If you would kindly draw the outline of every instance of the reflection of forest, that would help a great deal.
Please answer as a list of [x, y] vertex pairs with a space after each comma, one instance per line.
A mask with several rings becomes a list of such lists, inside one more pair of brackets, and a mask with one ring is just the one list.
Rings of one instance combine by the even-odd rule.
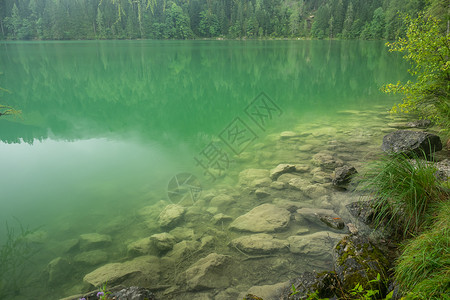
[[14, 142], [19, 138], [43, 138], [49, 129], [57, 138], [74, 139], [116, 133], [137, 132], [144, 137], [157, 138], [167, 133], [171, 136], [189, 137], [201, 132], [214, 134], [242, 110], [260, 91], [264, 91], [273, 98], [286, 110], [300, 111], [337, 109], [347, 104], [363, 104], [372, 97], [379, 98], [378, 89], [383, 83], [402, 79], [406, 67], [398, 57], [388, 53], [382, 42], [339, 41], [111, 41], [79, 42], [1, 43], [0, 62], [4, 74], [0, 79], [0, 85], [14, 92], [10, 95], [3, 95], [3, 102], [13, 105], [24, 112], [24, 120], [14, 120], [34, 126], [18, 125], [1, 120], [0, 138], [4, 141]]

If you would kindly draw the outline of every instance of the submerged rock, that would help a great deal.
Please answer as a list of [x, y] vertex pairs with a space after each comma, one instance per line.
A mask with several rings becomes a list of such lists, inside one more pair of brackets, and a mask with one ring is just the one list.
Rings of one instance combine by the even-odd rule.
[[279, 165], [270, 171], [270, 178], [273, 180], [277, 180], [279, 176], [285, 173], [290, 173], [296, 171], [296, 166], [291, 164], [279, 164]]
[[335, 244], [343, 237], [343, 235], [327, 231], [322, 231], [311, 234], [298, 236], [290, 236], [288, 239], [290, 252], [296, 254], [301, 254], [318, 258], [323, 259], [331, 259], [331, 253], [330, 251]]
[[265, 188], [257, 188], [259, 189], [255, 190], [255, 194], [258, 199], [266, 198], [267, 197], [271, 195], [269, 190]]
[[343, 161], [340, 159], [335, 157], [331, 154], [327, 152], [319, 152], [313, 156], [312, 161], [313, 164], [320, 167], [325, 170], [334, 170], [334, 169], [343, 165]]
[[135, 256], [146, 255], [150, 253], [152, 248], [152, 242], [149, 237], [146, 237], [133, 242], [127, 245], [127, 249], [128, 255], [133, 256]]
[[382, 150], [389, 153], [399, 153], [422, 155], [422, 151], [427, 155], [442, 149], [442, 144], [440, 139], [437, 135], [430, 133], [418, 131], [399, 130], [384, 136], [382, 146]]
[[194, 252], [198, 250], [201, 245], [200, 242], [196, 241], [182, 241], [174, 245], [173, 249], [166, 255], [178, 261], [184, 259], [190, 255]]
[[239, 299], [243, 299], [242, 298], [250, 300], [263, 299], [279, 299], [279, 297], [286, 288], [290, 286], [289, 282], [281, 282], [279, 283], [270, 285], [254, 286], [245, 292], [245, 296], [239, 297]]
[[74, 262], [76, 262], [82, 264], [93, 266], [98, 265], [107, 261], [108, 257], [108, 255], [105, 251], [99, 250], [94, 250], [85, 252], [79, 254], [74, 257]]
[[180, 276], [178, 279], [182, 284], [185, 284], [187, 290], [194, 291], [209, 289], [222, 288], [228, 287], [230, 284], [230, 278], [226, 272], [224, 272], [225, 267], [231, 262], [231, 257], [226, 255], [221, 255], [216, 253], [212, 253], [207, 256], [199, 260], [190, 267], [184, 272]]
[[214, 215], [211, 220], [213, 224], [222, 224], [228, 222], [232, 220], [232, 217], [224, 214], [223, 213], [219, 213], [219, 214]]
[[287, 251], [289, 244], [286, 240], [280, 240], [275, 238], [271, 235], [263, 233], [256, 234], [240, 237], [235, 239], [231, 241], [231, 245], [235, 247], [244, 252], [251, 254], [269, 254], [283, 250]]
[[109, 245], [112, 241], [111, 237], [108, 235], [104, 235], [96, 233], [91, 233], [87, 234], [84, 234], [80, 235], [79, 244], [80, 249], [85, 251], [87, 250], [91, 250], [95, 249], [102, 248]]
[[343, 187], [344, 187], [349, 184], [353, 176], [358, 173], [356, 169], [353, 166], [345, 165], [344, 166], [336, 168], [333, 174], [333, 177], [332, 182], [334, 186]]
[[282, 133], [281, 131], [280, 138], [281, 140], [285, 140], [299, 137], [300, 135], [301, 134], [291, 131], [283, 131]]
[[214, 207], [218, 207], [222, 206], [229, 205], [235, 202], [235, 200], [230, 196], [225, 194], [221, 194], [214, 197], [210, 200], [210, 205]]
[[162, 227], [174, 227], [181, 219], [187, 210], [182, 206], [175, 204], [171, 204], [167, 206], [166, 206], [160, 214], [159, 217], [159, 225]]
[[314, 208], [301, 208], [296, 211], [296, 214], [307, 220], [312, 223], [315, 223], [319, 225], [323, 225], [324, 224], [331, 228], [340, 230], [345, 227], [344, 221], [332, 210], [328, 209]]
[[372, 201], [356, 201], [358, 202], [353, 202], [345, 206], [351, 214], [359, 220], [368, 225], [372, 224], [375, 218], [376, 214], [375, 210], [373, 207]]
[[337, 217], [333, 217], [326, 215], [319, 215], [319, 219], [329, 227], [335, 229], [341, 230], [345, 228], [345, 224], [343, 220], [341, 218]]
[[158, 234], [155, 234], [150, 237], [150, 239], [154, 244], [159, 251], [163, 252], [168, 251], [172, 249], [176, 242], [175, 237], [170, 234], [166, 232]]
[[280, 208], [272, 204], [263, 204], [256, 207], [247, 213], [235, 219], [230, 225], [230, 229], [239, 231], [260, 232], [272, 232], [281, 230], [287, 228], [290, 220], [291, 213], [287, 210], [283, 208]]
[[63, 284], [67, 279], [69, 275], [72, 271], [72, 266], [67, 259], [60, 257], [54, 259], [47, 265], [46, 272], [48, 276], [48, 283], [53, 286]]
[[131, 283], [135, 284], [138, 282], [144, 283], [149, 286], [158, 284], [160, 277], [160, 263], [158, 258], [153, 256], [142, 256], [123, 263], [110, 263], [99, 268], [84, 276], [83, 280], [88, 283], [96, 287], [106, 282], [110, 285], [124, 284]]
[[260, 179], [268, 178], [269, 180], [269, 171], [265, 169], [248, 169], [241, 171], [239, 174], [239, 184], [243, 186], [254, 186], [254, 181]]

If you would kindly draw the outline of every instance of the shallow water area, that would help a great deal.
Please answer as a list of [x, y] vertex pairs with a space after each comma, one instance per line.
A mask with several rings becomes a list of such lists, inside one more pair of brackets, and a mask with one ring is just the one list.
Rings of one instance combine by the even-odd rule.
[[[347, 230], [331, 229], [313, 217], [308, 209], [329, 211], [349, 223], [344, 206], [359, 196], [332, 188], [331, 178], [334, 167], [347, 163], [360, 170], [362, 164], [377, 155], [383, 135], [390, 131], [388, 109], [397, 99], [389, 98], [378, 91], [381, 84], [403, 80], [406, 69], [398, 56], [388, 54], [382, 42], [296, 41], [93, 41], [89, 42], [0, 43], [0, 86], [12, 91], [0, 97], [0, 101], [23, 110], [22, 118], [0, 118], [0, 147], [1, 181], [0, 219], [17, 228], [19, 223], [34, 230], [28, 245], [37, 251], [25, 266], [18, 267], [24, 274], [17, 296], [7, 295], [10, 299], [60, 298], [88, 291], [109, 278], [108, 284], [137, 284], [153, 289], [161, 299], [235, 299], [252, 287], [284, 282], [305, 271], [324, 270], [332, 264], [330, 252], [335, 240]], [[109, 263], [121, 263], [114, 268], [125, 273], [102, 277], [94, 272]], [[270, 171], [282, 163], [296, 165], [296, 170], [270, 178]], [[160, 213], [175, 203], [183, 208], [183, 213], [168, 216], [166, 224]], [[152, 266], [142, 271], [136, 265]], [[280, 219], [269, 219], [272, 213]], [[242, 242], [253, 241], [253, 246]]]

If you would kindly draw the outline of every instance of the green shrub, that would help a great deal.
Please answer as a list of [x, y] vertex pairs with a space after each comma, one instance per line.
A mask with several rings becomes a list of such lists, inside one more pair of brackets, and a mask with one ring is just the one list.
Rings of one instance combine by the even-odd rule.
[[446, 194], [445, 190], [435, 175], [437, 169], [427, 161], [416, 156], [412, 158], [404, 154], [397, 154], [384, 157], [370, 165], [363, 180], [363, 189], [368, 190], [376, 212], [375, 224], [378, 226], [383, 225], [393, 225], [403, 237], [407, 237], [421, 231], [430, 222], [429, 213], [429, 208], [439, 202]]
[[450, 223], [449, 219], [450, 213], [450, 202], [448, 199], [437, 207], [439, 213], [430, 229], [405, 244], [403, 252], [398, 259], [395, 271], [395, 278], [404, 290], [410, 293], [408, 298], [429, 299], [450, 299]]

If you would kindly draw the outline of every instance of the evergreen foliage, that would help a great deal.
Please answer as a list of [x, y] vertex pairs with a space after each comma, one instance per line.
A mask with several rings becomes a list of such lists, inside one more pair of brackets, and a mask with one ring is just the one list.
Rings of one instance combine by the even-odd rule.
[[398, 13], [403, 13], [415, 16], [426, 7], [429, 13], [447, 22], [448, 18], [448, 5], [442, 0], [276, 0], [189, 0], [137, 0], [133, 1], [119, 0], [1, 0], [0, 5], [0, 39], [18, 40], [45, 39], [57, 40], [66, 39], [180, 39], [225, 37], [230, 38], [295, 38], [394, 39], [404, 35], [406, 26]]

